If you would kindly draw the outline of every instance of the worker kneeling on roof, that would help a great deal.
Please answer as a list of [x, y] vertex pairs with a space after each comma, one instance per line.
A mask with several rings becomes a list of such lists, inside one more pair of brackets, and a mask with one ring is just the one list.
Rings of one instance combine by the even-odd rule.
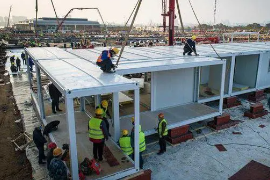
[[111, 58], [115, 56], [115, 55], [119, 53], [119, 49], [114, 47], [115, 48], [109, 49], [111, 50], [106, 50], [102, 51], [101, 55], [98, 58], [96, 63], [100, 68], [103, 72], [114, 72], [112, 71], [111, 70], [111, 69], [115, 69], [115, 65], [112, 62]]
[[95, 110], [96, 117], [90, 119], [89, 122], [88, 129], [89, 127], [89, 138], [92, 143], [93, 141], [93, 154], [95, 159], [101, 161], [103, 160], [103, 151], [105, 140], [105, 139], [108, 140], [108, 130], [107, 130], [105, 122], [102, 120], [103, 110], [104, 109], [99, 108]]
[[193, 51], [197, 57], [198, 54], [196, 52], [195, 41], [197, 37], [196, 37], [194, 34], [190, 40], [190, 38], [186, 40], [184, 48], [183, 56], [184, 55], [187, 53], [188, 55], [192, 55], [191, 54]]

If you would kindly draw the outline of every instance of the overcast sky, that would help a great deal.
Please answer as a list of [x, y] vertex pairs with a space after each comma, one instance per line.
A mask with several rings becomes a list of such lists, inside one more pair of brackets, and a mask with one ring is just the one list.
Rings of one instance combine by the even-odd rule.
[[[216, 23], [229, 23], [233, 24], [238, 23], [251, 23], [256, 22], [261, 23], [270, 22], [270, 0], [217, 0], [217, 6]], [[72, 7], [98, 7], [105, 21], [111, 23], [123, 24], [127, 20], [137, 1], [138, 0], [63, 0], [53, 0], [58, 14], [58, 16], [64, 16]], [[12, 14], [14, 16], [27, 16], [27, 18], [31, 18], [35, 17], [35, 0], [1, 0], [0, 12], [0, 16], [8, 16], [9, 6], [13, 5]], [[162, 23], [161, 11], [162, 12], [161, 0], [143, 0], [138, 16], [136, 20], [136, 24]], [[203, 23], [213, 23], [214, 0], [191, 0], [199, 19]], [[179, 0], [181, 10], [183, 18], [184, 24], [197, 24], [195, 18], [188, 2], [188, 0]], [[51, 4], [51, 0], [39, 0], [39, 8], [38, 17], [54, 17], [54, 12]], [[86, 10], [84, 11], [75, 11], [71, 13], [71, 17], [84, 17], [90, 20], [96, 20], [100, 21], [97, 12]], [[177, 19], [175, 24], [178, 24]]]

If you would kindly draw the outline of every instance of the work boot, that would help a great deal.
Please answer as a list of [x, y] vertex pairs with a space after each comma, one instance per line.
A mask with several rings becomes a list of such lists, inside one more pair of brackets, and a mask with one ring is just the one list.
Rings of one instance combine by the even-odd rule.
[[160, 151], [156, 154], [159, 155], [161, 155], [165, 152], [161, 151]]
[[59, 109], [57, 109], [55, 110], [61, 112], [63, 110]]

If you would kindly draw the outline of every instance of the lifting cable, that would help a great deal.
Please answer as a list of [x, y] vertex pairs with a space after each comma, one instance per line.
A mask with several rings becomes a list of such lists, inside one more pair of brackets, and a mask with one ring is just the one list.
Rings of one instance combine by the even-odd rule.
[[[202, 28], [201, 24], [198, 18], [194, 9], [190, 0], [188, 0], [193, 12], [196, 19], [199, 25], [200, 31], [202, 31], [203, 32], [205, 37], [208, 38], [210, 37], [206, 34], [206, 33]], [[218, 57], [218, 59], [219, 57], [221, 61], [222, 59], [215, 49], [211, 43], [210, 44], [210, 45], [214, 51], [215, 53]]]
[[[117, 67], [119, 63], [121, 57], [127, 42], [131, 31], [132, 29], [136, 18], [140, 7], [142, 2], [142, 0], [138, 0], [138, 2], [135, 7], [134, 9], [136, 9], [135, 13], [133, 17], [132, 21], [127, 34], [125, 38], [125, 40], [122, 44], [122, 46], [119, 56], [115, 65]], [[132, 13], [133, 15], [133, 12]]]

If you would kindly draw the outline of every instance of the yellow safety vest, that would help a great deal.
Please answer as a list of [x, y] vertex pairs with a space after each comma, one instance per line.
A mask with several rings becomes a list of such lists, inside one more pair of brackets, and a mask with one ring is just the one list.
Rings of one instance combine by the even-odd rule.
[[122, 150], [126, 155], [131, 155], [133, 153], [133, 149], [131, 145], [131, 138], [127, 136], [126, 137], [122, 137], [119, 139], [119, 143]]
[[[158, 125], [159, 130], [158, 128], [159, 132], [158, 130], [159, 134], [160, 135], [164, 136], [168, 135], [167, 123], [168, 122], [164, 119], [160, 121]], [[163, 134], [161, 134], [162, 130], [162, 123], [165, 122], [166, 124], [165, 130]]]
[[89, 137], [93, 139], [103, 139], [104, 137], [103, 131], [102, 131], [100, 127], [102, 120], [97, 118], [91, 118], [89, 122]]
[[105, 111], [101, 106], [100, 104], [99, 107], [99, 108], [103, 109], [103, 112], [102, 117], [106, 117], [105, 118], [107, 117], [107, 113], [105, 112], [107, 112], [107, 108], [105, 108]]
[[146, 150], [145, 137], [144, 131], [143, 133], [142, 130], [139, 134], [139, 148], [140, 152], [142, 152]]

